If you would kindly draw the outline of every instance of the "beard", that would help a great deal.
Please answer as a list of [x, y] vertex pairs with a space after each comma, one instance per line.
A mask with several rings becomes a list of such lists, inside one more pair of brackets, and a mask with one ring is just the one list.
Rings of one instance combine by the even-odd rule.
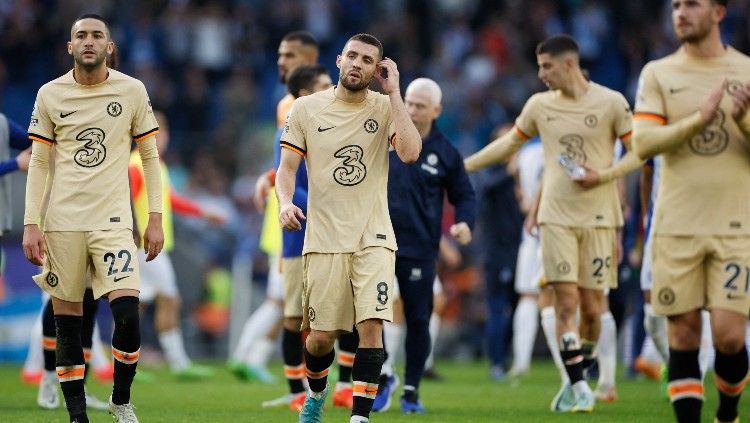
[[676, 26], [675, 31], [678, 39], [683, 43], [698, 43], [706, 38], [710, 33], [712, 26], [710, 20], [706, 19], [706, 20], [698, 22], [686, 31], [686, 33], [681, 34]]
[[74, 60], [77, 65], [87, 70], [92, 70], [99, 66], [106, 60], [107, 54], [105, 50], [94, 59], [93, 61], [87, 62], [82, 58], [82, 54], [74, 55]]
[[342, 72], [340, 74], [339, 80], [340, 84], [348, 90], [353, 92], [357, 92], [366, 89], [369, 85], [372, 78], [368, 79], [363, 78], [357, 83], [352, 83], [347, 80], [347, 75]]

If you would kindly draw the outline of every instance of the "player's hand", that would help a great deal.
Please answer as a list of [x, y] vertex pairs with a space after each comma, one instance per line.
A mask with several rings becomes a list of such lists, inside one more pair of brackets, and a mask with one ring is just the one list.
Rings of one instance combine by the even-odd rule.
[[733, 103], [732, 117], [737, 121], [741, 120], [745, 117], [748, 107], [750, 107], [750, 83], [747, 83], [740, 88], [735, 90], [730, 93], [732, 97]]
[[28, 148], [20, 153], [16, 156], [16, 160], [20, 171], [28, 171], [30, 161], [31, 157], [31, 148]]
[[524, 229], [531, 235], [535, 237], [539, 237], [539, 226], [537, 218], [536, 211], [532, 209], [528, 214], [524, 222]]
[[[399, 78], [399, 74], [396, 63], [391, 59], [386, 57], [377, 64], [374, 76], [381, 86], [384, 92], [389, 95], [391, 94], [400, 92]], [[387, 76], [383, 77], [382, 71], [384, 70], [387, 72]]]
[[43, 234], [42, 233], [37, 225], [32, 224], [30, 225], [25, 225], [22, 244], [25, 257], [32, 263], [39, 266], [43, 264], [46, 248]]
[[141, 247], [141, 237], [140, 233], [136, 227], [134, 227], [132, 231], [133, 237], [134, 242], [136, 247], [139, 248]]
[[147, 255], [146, 262], [153, 260], [162, 250], [164, 242], [164, 235], [162, 227], [161, 217], [161, 213], [149, 213], [149, 220], [143, 236], [144, 249]]
[[203, 213], [203, 217], [210, 223], [214, 225], [222, 225], [226, 223], [227, 219], [225, 215], [211, 211], [206, 211]]
[[707, 125], [714, 120], [718, 112], [720, 104], [728, 85], [727, 79], [724, 79], [721, 85], [716, 89], [712, 93], [701, 107], [700, 112], [702, 120]]
[[585, 170], [585, 174], [580, 177], [575, 177], [571, 179], [585, 189], [589, 189], [594, 187], [600, 184], [600, 176], [599, 172], [595, 169], [585, 164], [581, 165]]
[[267, 175], [264, 173], [258, 177], [255, 186], [255, 190], [253, 196], [253, 202], [256, 208], [259, 213], [264, 213], [265, 211], [266, 201], [269, 193], [272, 187], [271, 183]]
[[279, 217], [281, 225], [284, 229], [291, 231], [296, 231], [301, 229], [301, 225], [300, 221], [306, 219], [305, 215], [300, 208], [291, 203], [287, 203], [280, 206], [280, 215]]
[[472, 238], [471, 230], [467, 223], [463, 222], [458, 222], [450, 227], [449, 231], [451, 235], [458, 243], [462, 245], [466, 245], [471, 242]]
[[461, 265], [463, 258], [461, 253], [459, 249], [452, 243], [448, 242], [448, 246], [440, 249], [440, 258], [446, 266], [450, 269], [457, 269]]

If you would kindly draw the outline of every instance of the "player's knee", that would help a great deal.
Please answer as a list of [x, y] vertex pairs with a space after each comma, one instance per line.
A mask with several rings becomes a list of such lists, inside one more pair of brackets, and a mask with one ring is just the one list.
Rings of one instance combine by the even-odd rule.
[[314, 331], [308, 335], [306, 342], [306, 347], [310, 353], [316, 356], [320, 356], [327, 353], [332, 350], [336, 337], [334, 334], [328, 332]]
[[669, 343], [670, 347], [680, 350], [693, 350], [700, 347], [701, 337], [700, 329], [695, 327], [692, 325], [685, 322], [674, 322], [670, 321], [669, 334]]
[[125, 296], [114, 299], [110, 302], [110, 306], [113, 316], [116, 330], [120, 329], [125, 330], [139, 330], [139, 300], [137, 297], [129, 296]]
[[555, 310], [557, 319], [562, 322], [567, 322], [576, 318], [577, 310], [575, 305], [571, 303], [565, 302], [560, 302], [556, 305]]
[[295, 332], [299, 332], [302, 322], [302, 317], [285, 317], [283, 321], [283, 325], [285, 329]]
[[725, 332], [714, 333], [714, 341], [715, 349], [725, 354], [729, 355], [738, 353], [745, 345], [744, 327], [741, 331], [737, 331], [729, 330]]
[[585, 307], [581, 306], [581, 319], [585, 324], [590, 325], [595, 325], [601, 318], [601, 311], [596, 307], [588, 306], [590, 307]]

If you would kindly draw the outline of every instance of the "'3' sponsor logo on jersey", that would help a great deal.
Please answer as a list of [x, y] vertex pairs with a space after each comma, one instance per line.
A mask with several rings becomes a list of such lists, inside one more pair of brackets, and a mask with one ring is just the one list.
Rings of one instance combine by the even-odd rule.
[[362, 148], [357, 145], [348, 145], [340, 149], [333, 154], [335, 158], [343, 159], [341, 166], [336, 167], [333, 172], [334, 180], [341, 185], [352, 186], [359, 184], [365, 179], [367, 172], [366, 166], [362, 161], [364, 153]]
[[86, 167], [93, 167], [97, 166], [103, 162], [106, 156], [106, 148], [103, 143], [106, 137], [105, 132], [99, 128], [87, 128], [79, 133], [76, 137], [77, 142], [78, 140], [86, 143], [74, 153], [74, 161], [81, 166]]

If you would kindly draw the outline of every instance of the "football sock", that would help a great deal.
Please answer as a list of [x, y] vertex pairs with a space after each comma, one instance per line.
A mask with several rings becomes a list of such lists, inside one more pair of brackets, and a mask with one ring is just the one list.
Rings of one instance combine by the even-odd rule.
[[741, 394], [747, 382], [748, 370], [748, 353], [745, 346], [741, 350], [733, 354], [724, 354], [716, 347], [715, 369], [715, 382], [719, 392], [719, 406], [715, 417], [721, 422], [733, 422], [738, 415], [737, 409]]
[[105, 352], [100, 343], [101, 337], [98, 325], [95, 319], [94, 329], [92, 337], [92, 355], [91, 362], [92, 366], [95, 370], [104, 369], [108, 368], [111, 363], [108, 358]]
[[441, 323], [441, 318], [439, 314], [433, 312], [430, 319], [429, 328], [430, 338], [431, 342], [429, 355], [425, 361], [424, 369], [431, 369], [434, 364], [434, 346], [440, 329]]
[[560, 338], [560, 354], [566, 369], [570, 383], [575, 386], [577, 383], [583, 380], [583, 362], [584, 358], [581, 351], [581, 346], [577, 334], [573, 332], [565, 332]]
[[610, 387], [615, 385], [615, 378], [617, 354], [617, 341], [616, 326], [614, 318], [611, 312], [607, 311], [601, 315], [601, 328], [599, 340], [598, 362], [600, 370], [598, 384], [600, 386]]
[[139, 298], [131, 296], [126, 296], [111, 300], [110, 305], [114, 320], [114, 330], [112, 340], [112, 351], [114, 359], [114, 381], [112, 397], [112, 402], [117, 405], [122, 405], [130, 402], [130, 390], [135, 374], [140, 351], [139, 309], [138, 311]]
[[44, 308], [42, 315], [42, 339], [43, 353], [44, 369], [47, 371], [55, 371], [56, 363], [56, 359], [55, 355], [57, 342], [56, 341], [56, 321], [53, 310], [52, 301], [48, 300]]
[[255, 343], [260, 339], [265, 338], [265, 336], [282, 316], [283, 309], [277, 302], [266, 300], [248, 319], [243, 327], [237, 346], [233, 352], [232, 359], [239, 361], [245, 361], [249, 354]]
[[327, 377], [329, 369], [335, 358], [335, 352], [333, 349], [321, 356], [315, 356], [310, 353], [305, 346], [303, 351], [306, 364], [306, 374], [310, 390], [314, 393], [320, 393], [325, 390], [327, 383]]
[[683, 423], [699, 423], [704, 394], [704, 390], [701, 379], [701, 375], [698, 360], [698, 350], [682, 351], [670, 348], [669, 353], [669, 373], [668, 378], [669, 382], [668, 389], [670, 400], [673, 406], [678, 422]]
[[351, 384], [352, 378], [352, 368], [355, 360], [355, 356], [359, 342], [358, 332], [355, 329], [353, 332], [342, 334], [338, 336], [338, 343], [339, 349], [337, 355], [337, 361], [339, 369], [339, 383]]
[[185, 350], [182, 333], [179, 328], [173, 328], [158, 334], [159, 343], [162, 349], [166, 359], [169, 364], [170, 368], [173, 372], [178, 372], [187, 368], [192, 364]]
[[378, 382], [381, 372], [381, 367], [384, 361], [384, 348], [358, 348], [353, 368], [353, 406], [351, 415], [368, 418], [378, 391]]
[[59, 382], [65, 399], [66, 405], [71, 421], [88, 422], [84, 387], [84, 377], [85, 369], [83, 351], [81, 343], [81, 330], [82, 320], [81, 316], [59, 315], [55, 317], [57, 339], [56, 348], [56, 369]]
[[84, 380], [88, 376], [92, 352], [91, 353], [96, 313], [98, 307], [98, 303], [94, 298], [92, 289], [89, 288], [85, 290], [83, 301], [83, 314], [81, 332], [81, 340], [83, 349], [85, 364], [85, 375]]
[[701, 379], [705, 378], [705, 376], [710, 366], [711, 362], [715, 361], [715, 351], [714, 351], [711, 325], [710, 320], [710, 312], [703, 310], [701, 313], [702, 324], [701, 341], [698, 358], [701, 374]]
[[274, 341], [265, 336], [263, 336], [255, 342], [250, 350], [246, 360], [247, 364], [254, 367], [265, 367], [270, 357], [276, 346]]
[[293, 394], [304, 392], [303, 379], [305, 376], [305, 366], [303, 363], [303, 347], [301, 333], [289, 330], [284, 328], [282, 335], [282, 352], [284, 363], [284, 373], [289, 385], [290, 391]]
[[666, 326], [667, 320], [665, 316], [656, 315], [651, 304], [646, 303], [644, 306], [644, 327], [646, 332], [652, 340], [663, 362], [667, 363], [669, 348], [667, 338], [667, 333]]
[[546, 341], [551, 355], [560, 375], [561, 381], [564, 383], [569, 382], [569, 380], [565, 366], [560, 355], [558, 339], [556, 332], [556, 320], [554, 307], [550, 306], [542, 309], [541, 314], [541, 324]]
[[381, 373], [387, 376], [391, 376], [394, 372], [395, 362], [397, 358], [399, 350], [403, 344], [403, 334], [402, 325], [389, 322], [383, 322], [383, 343], [385, 350], [385, 358], [382, 367]]
[[581, 339], [581, 354], [583, 358], [582, 364], [584, 371], [590, 368], [597, 360], [597, 345], [595, 341], [585, 339]]
[[539, 313], [536, 299], [529, 297], [522, 297], [519, 301], [514, 313], [513, 324], [513, 342], [514, 362], [512, 368], [519, 371], [525, 371], [529, 369], [538, 327], [539, 323]]

